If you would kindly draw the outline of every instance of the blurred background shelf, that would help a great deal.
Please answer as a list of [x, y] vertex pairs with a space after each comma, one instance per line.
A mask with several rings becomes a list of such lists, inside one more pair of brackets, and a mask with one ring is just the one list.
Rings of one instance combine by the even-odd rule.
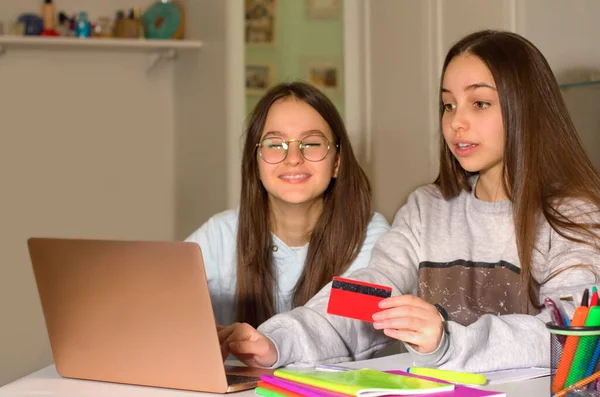
[[589, 81], [579, 81], [567, 83], [559, 84], [559, 86], [561, 89], [577, 87], [583, 87], [587, 86], [600, 85], [600, 80], [591, 80]]
[[71, 37], [52, 37], [0, 36], [0, 46], [5, 50], [12, 48], [41, 48], [50, 49], [54, 48], [95, 49], [104, 49], [127, 50], [146, 52], [151, 52], [167, 50], [196, 50], [202, 48], [203, 44], [200, 40], [167, 40], [145, 39], [141, 40], [137, 39], [107, 38], [89, 38], [83, 39]]

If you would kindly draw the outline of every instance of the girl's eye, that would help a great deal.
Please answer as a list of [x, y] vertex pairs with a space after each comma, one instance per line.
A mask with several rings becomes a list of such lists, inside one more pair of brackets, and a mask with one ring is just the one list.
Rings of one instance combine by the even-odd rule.
[[449, 103], [447, 104], [443, 104], [443, 108], [444, 112], [450, 112], [456, 109], [456, 105], [454, 104]]
[[479, 109], [485, 109], [489, 108], [490, 104], [490, 103], [482, 101], [476, 101], [473, 105]]

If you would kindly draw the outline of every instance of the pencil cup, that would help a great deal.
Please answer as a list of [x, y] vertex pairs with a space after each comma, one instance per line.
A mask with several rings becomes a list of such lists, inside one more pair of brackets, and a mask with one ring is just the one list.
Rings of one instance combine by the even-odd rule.
[[575, 327], [559, 326], [548, 323], [547, 327], [551, 337], [550, 347], [551, 351], [551, 395], [558, 397], [574, 397], [595, 396], [600, 397], [600, 384], [597, 385], [600, 375], [600, 346], [598, 342], [600, 335], [600, 327]]

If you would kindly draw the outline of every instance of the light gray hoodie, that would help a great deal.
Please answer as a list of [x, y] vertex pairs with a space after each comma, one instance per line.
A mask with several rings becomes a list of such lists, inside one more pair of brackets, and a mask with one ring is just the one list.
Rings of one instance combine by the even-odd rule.
[[[551, 318], [545, 309], [540, 313], [528, 303], [528, 298], [520, 294], [520, 264], [518, 256], [510, 201], [486, 202], [477, 199], [473, 193], [463, 192], [452, 200], [444, 200], [437, 186], [427, 185], [413, 192], [404, 206], [398, 211], [391, 229], [378, 240], [373, 250], [369, 266], [353, 273], [348, 277], [392, 287], [392, 295], [415, 294], [432, 303], [439, 303], [451, 316], [438, 348], [429, 354], [419, 354], [407, 345], [416, 365], [477, 372], [509, 368], [550, 365], [550, 337], [545, 325]], [[262, 324], [258, 329], [275, 343], [279, 357], [274, 367], [291, 364], [308, 365], [366, 359], [393, 341], [369, 323], [328, 314], [326, 310], [331, 286], [331, 282], [304, 306], [276, 316]], [[555, 271], [577, 264], [587, 264], [599, 274], [600, 256], [595, 249], [585, 244], [572, 242], [558, 234], [543, 220], [540, 227], [533, 256], [532, 276], [540, 283]], [[579, 268], [564, 271], [540, 287], [540, 303], [546, 297], [551, 297], [557, 302], [563, 297], [573, 296], [580, 300], [582, 291], [594, 283], [595, 278], [591, 271]], [[581, 208], [571, 204], [567, 212], [582, 217], [588, 217]], [[570, 317], [575, 306], [562, 300], [562, 306]]]

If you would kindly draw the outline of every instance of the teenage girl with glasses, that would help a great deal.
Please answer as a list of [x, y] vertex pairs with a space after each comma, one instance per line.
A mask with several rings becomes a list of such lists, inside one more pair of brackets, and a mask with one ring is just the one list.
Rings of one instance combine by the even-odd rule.
[[439, 97], [440, 125], [440, 171], [435, 182], [415, 190], [397, 214], [391, 229], [376, 242], [369, 267], [352, 273], [349, 277], [393, 287], [392, 297], [381, 302], [373, 324], [326, 314], [329, 291], [327, 286], [303, 307], [272, 318], [256, 330], [246, 324], [235, 324], [218, 331], [222, 346], [248, 365], [279, 366], [293, 363], [312, 364], [364, 359], [394, 340], [403, 340], [416, 365], [477, 372], [500, 369], [550, 365], [550, 336], [546, 326], [551, 314], [542, 305], [546, 296], [560, 302], [570, 317], [584, 290], [597, 282], [600, 267], [599, 242], [600, 179], [582, 147], [548, 63], [538, 49], [526, 39], [511, 32], [481, 31], [464, 37], [450, 49], [443, 66]]
[[242, 186], [239, 208], [215, 215], [186, 240], [198, 243], [202, 250], [214, 312], [218, 324], [225, 325], [240, 321], [257, 326], [272, 316], [304, 304], [334, 277], [367, 266], [375, 240], [390, 227], [383, 215], [372, 212], [370, 184], [355, 157], [342, 119], [331, 101], [317, 89], [305, 83], [297, 82], [275, 86], [259, 101], [249, 117], [242, 161]]

